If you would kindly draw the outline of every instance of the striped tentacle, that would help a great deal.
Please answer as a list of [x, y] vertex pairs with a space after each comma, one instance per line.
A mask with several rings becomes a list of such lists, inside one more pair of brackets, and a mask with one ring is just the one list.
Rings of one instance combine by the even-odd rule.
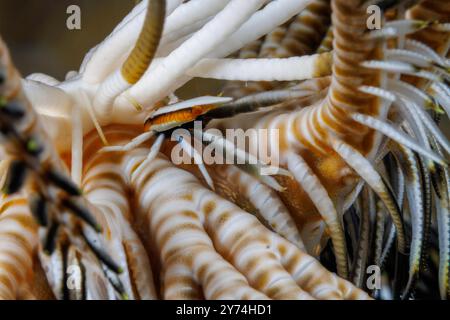
[[[374, 141], [374, 135], [372, 130], [354, 121], [350, 116], [355, 112], [378, 116], [381, 112], [379, 98], [362, 92], [357, 89], [362, 85], [369, 85], [379, 87], [381, 83], [380, 71], [362, 69], [358, 64], [376, 57], [381, 57], [382, 53], [376, 41], [365, 37], [366, 19], [365, 8], [358, 8], [358, 0], [351, 3], [345, 2], [333, 1], [333, 22], [335, 22], [335, 43], [333, 74], [331, 87], [327, 98], [322, 102], [289, 114], [281, 113], [279, 111], [263, 115], [259, 117], [251, 116], [254, 120], [244, 126], [244, 120], [235, 122], [245, 128], [251, 127], [262, 128], [278, 128], [280, 132], [280, 140], [279, 145], [282, 153], [287, 150], [304, 149], [313, 154], [318, 158], [337, 157], [331, 150], [327, 136], [331, 133], [336, 134], [347, 143], [353, 146], [366, 156], [373, 149]], [[226, 123], [227, 128], [230, 123]]]
[[[434, 198], [436, 209], [436, 217], [438, 228], [439, 256], [439, 274], [438, 278], [439, 284], [439, 290], [441, 299], [450, 299], [450, 208], [450, 176], [448, 168], [441, 168], [443, 169], [438, 171], [436, 181], [435, 192], [438, 196]], [[441, 155], [443, 152], [435, 141], [434, 146]]]
[[[192, 175], [175, 167], [161, 157], [156, 159], [136, 178], [134, 186], [138, 201], [141, 220], [149, 228], [148, 232], [151, 236], [158, 250], [163, 270], [163, 289], [165, 298], [234, 298], [232, 299], [261, 297], [280, 298], [301, 298], [305, 299], [322, 298], [367, 298], [366, 294], [328, 272], [313, 258], [303, 253], [294, 245], [268, 230], [253, 216], [200, 185]], [[142, 150], [134, 150], [129, 156], [125, 169], [128, 175], [143, 158]], [[167, 196], [164, 191], [171, 188], [171, 195]]]
[[246, 45], [238, 52], [237, 57], [241, 59], [249, 59], [256, 58], [259, 56], [262, 44], [263, 43], [261, 39], [258, 39]]
[[20, 195], [5, 197], [1, 200], [0, 211], [0, 300], [6, 299], [11, 300], [20, 298], [20, 293], [32, 289], [28, 286], [33, 282], [33, 259], [38, 242], [37, 231], [37, 227], [29, 211], [26, 198]]

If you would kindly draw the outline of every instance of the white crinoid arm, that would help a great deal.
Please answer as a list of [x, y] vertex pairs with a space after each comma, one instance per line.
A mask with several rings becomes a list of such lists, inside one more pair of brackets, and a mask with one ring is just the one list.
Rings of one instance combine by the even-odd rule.
[[187, 71], [186, 74], [193, 77], [199, 77], [224, 80], [255, 81], [285, 81], [302, 80], [331, 75], [331, 53], [325, 53], [308, 56], [296, 57], [281, 59], [203, 59], [192, 68]]
[[[144, 24], [145, 16], [148, 4], [148, 0], [144, 0], [139, 3], [123, 20], [104, 41], [90, 51], [84, 60], [81, 66], [80, 71], [84, 80], [89, 83], [99, 83], [104, 80], [107, 76], [125, 60], [125, 57], [139, 37], [139, 32]], [[170, 15], [174, 10], [180, 6], [182, 0], [166, 0], [166, 14]]]
[[[186, 71], [191, 68], [203, 58], [208, 57], [221, 58], [226, 56], [264, 35], [302, 10], [310, 2], [291, 0], [278, 0], [269, 3], [262, 9], [254, 13], [265, 1], [260, 1], [256, 3], [235, 1], [230, 3], [200, 30], [185, 41], [165, 58], [153, 71], [146, 74], [136, 85], [131, 88], [127, 94], [135, 99], [143, 106], [150, 107], [155, 103], [186, 83], [191, 77], [185, 75]], [[126, 95], [122, 94], [115, 102], [119, 109], [131, 107]]]
[[249, 0], [244, 2], [237, 0], [233, 0], [209, 22], [201, 29], [176, 49], [167, 57], [150, 73], [144, 76], [136, 85], [137, 88], [145, 86], [145, 97], [140, 94], [135, 94], [135, 90], [140, 90], [132, 88], [129, 94], [135, 98], [142, 106], [150, 106], [170, 93], [174, 91], [174, 82], [179, 78], [183, 76], [186, 71], [193, 66], [239, 28], [246, 20], [266, 2], [266, 0]]
[[185, 3], [179, 6], [172, 14], [168, 16], [164, 27], [163, 38], [162, 36], [161, 46], [180, 39], [182, 35], [186, 36], [192, 33], [184, 31], [191, 28], [191, 26], [200, 24], [199, 27], [204, 25], [206, 20], [211, 18], [226, 6], [231, 0], [198, 0]]

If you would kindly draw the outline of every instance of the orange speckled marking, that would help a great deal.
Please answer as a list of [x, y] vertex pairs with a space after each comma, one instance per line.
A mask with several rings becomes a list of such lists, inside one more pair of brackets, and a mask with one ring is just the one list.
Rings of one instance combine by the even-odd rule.
[[212, 201], [208, 201], [210, 202], [207, 202], [203, 209], [203, 210], [205, 214], [205, 216], [208, 216], [211, 212], [215, 210], [216, 206], [216, 204]]

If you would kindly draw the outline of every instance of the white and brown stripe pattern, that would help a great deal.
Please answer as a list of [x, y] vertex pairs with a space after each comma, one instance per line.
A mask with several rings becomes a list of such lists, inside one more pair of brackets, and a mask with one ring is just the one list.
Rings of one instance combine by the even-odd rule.
[[[173, 299], [187, 298], [194, 299], [204, 298], [211, 299], [251, 299], [268, 297], [274, 299], [367, 299], [367, 295], [347, 282], [330, 273], [313, 258], [302, 252], [293, 244], [265, 228], [255, 217], [201, 185], [193, 175], [175, 167], [163, 157], [159, 157], [145, 168], [134, 181], [140, 219], [148, 228], [147, 232], [159, 253], [162, 272], [162, 289], [164, 298]], [[143, 149], [130, 152], [124, 164], [126, 173], [129, 177], [134, 169], [146, 157]]]
[[32, 284], [34, 275], [33, 270], [33, 263], [35, 251], [38, 242], [37, 233], [37, 228], [30, 214], [26, 199], [22, 196], [4, 197], [0, 203], [0, 300], [7, 299], [7, 300], [24, 298], [25, 299], [32, 298], [33, 294], [25, 294], [31, 291], [30, 285]]

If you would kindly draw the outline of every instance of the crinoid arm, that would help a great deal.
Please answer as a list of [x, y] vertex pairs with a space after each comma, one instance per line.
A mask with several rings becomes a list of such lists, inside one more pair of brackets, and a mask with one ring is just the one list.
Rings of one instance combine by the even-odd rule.
[[[29, 205], [31, 212], [22, 208], [22, 212], [33, 215], [40, 226], [39, 231], [41, 239], [40, 251], [51, 260], [53, 255], [59, 248], [64, 238], [69, 239], [83, 253], [89, 246], [89, 241], [82, 241], [83, 230], [87, 230], [91, 233], [90, 240], [99, 243], [103, 242], [98, 234], [104, 228], [98, 221], [92, 206], [84, 197], [80, 188], [72, 182], [67, 174], [67, 170], [52, 144], [50, 143], [46, 132], [43, 128], [40, 118], [23, 92], [20, 76], [11, 61], [5, 44], [1, 42], [0, 70], [2, 75], [2, 81], [0, 85], [1, 101], [0, 125], [4, 143], [4, 151], [12, 160], [7, 172], [1, 172], [6, 178], [3, 190], [7, 200], [19, 191], [25, 186], [25, 196], [30, 196]], [[97, 250], [92, 250], [97, 266], [104, 265], [115, 273], [121, 273], [120, 269], [101, 245], [97, 244]], [[31, 224], [27, 233], [36, 232], [36, 226]]]

